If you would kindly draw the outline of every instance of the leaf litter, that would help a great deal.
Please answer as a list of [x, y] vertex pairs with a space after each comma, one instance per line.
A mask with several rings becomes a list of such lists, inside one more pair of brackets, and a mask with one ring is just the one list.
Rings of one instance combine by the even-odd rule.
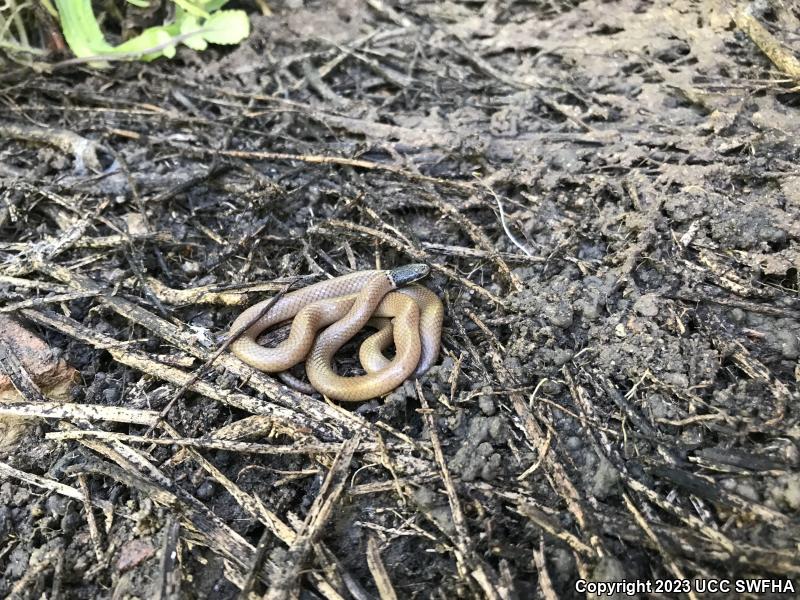
[[[402, 2], [277, 2], [270, 17], [251, 13], [252, 33], [241, 45], [100, 72], [70, 64], [47, 74], [9, 72], [0, 101], [0, 298], [82, 376], [64, 409], [41, 411], [42, 422], [5, 458], [0, 493], [0, 594], [32, 599], [46, 592], [68, 597], [294, 597], [469, 598], [574, 597], [576, 580], [735, 578], [795, 579], [800, 571], [800, 465], [797, 382], [800, 377], [798, 94], [790, 67], [800, 15], [789, 2]], [[300, 276], [318, 277], [414, 261], [432, 264], [431, 282], [447, 306], [442, 364], [379, 401], [344, 408], [296, 393], [216, 350], [237, 312]], [[353, 355], [342, 353], [341, 370], [358, 369]], [[35, 416], [36, 398], [25, 398], [25, 417]], [[97, 405], [95, 412], [69, 408], [76, 403]], [[177, 397], [163, 421], [155, 417]]]

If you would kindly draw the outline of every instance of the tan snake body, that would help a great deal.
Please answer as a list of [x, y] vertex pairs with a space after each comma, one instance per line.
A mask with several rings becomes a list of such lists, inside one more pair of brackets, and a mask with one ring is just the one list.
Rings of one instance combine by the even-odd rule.
[[[388, 271], [361, 271], [318, 283], [284, 295], [269, 310], [230, 345], [231, 351], [245, 362], [258, 369], [269, 372], [282, 372], [305, 360], [307, 374], [313, 388], [332, 399], [343, 401], [360, 401], [384, 395], [397, 387], [410, 376], [423, 374], [438, 358], [444, 307], [439, 298], [427, 288], [417, 284], [407, 285], [427, 275], [429, 271], [428, 266], [415, 264]], [[380, 330], [365, 340], [358, 353], [367, 375], [344, 377], [337, 374], [333, 367], [334, 354], [366, 325], [375, 326]], [[270, 348], [259, 345], [256, 340], [260, 333], [272, 326], [292, 319], [289, 337], [277, 347]], [[231, 332], [235, 333], [259, 314], [270, 299], [249, 307], [232, 323]], [[394, 341], [396, 350], [395, 357], [389, 361], [382, 353]]]

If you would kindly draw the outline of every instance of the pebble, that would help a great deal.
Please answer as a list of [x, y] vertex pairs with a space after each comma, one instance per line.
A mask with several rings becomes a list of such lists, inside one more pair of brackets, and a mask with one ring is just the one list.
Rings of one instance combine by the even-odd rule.
[[574, 312], [571, 305], [564, 301], [561, 301], [554, 305], [548, 304], [545, 308], [544, 313], [549, 322], [554, 326], [565, 329], [572, 325], [574, 318]]
[[650, 317], [654, 317], [658, 314], [659, 310], [655, 294], [646, 294], [639, 297], [634, 303], [633, 307], [635, 312], [642, 316]]
[[481, 478], [485, 481], [491, 481], [497, 477], [501, 468], [502, 458], [500, 454], [495, 453], [489, 456], [481, 471]]
[[111, 386], [103, 390], [102, 394], [106, 402], [110, 404], [115, 404], [119, 400], [120, 394], [120, 390], [115, 386]]
[[480, 396], [478, 401], [479, 407], [483, 414], [487, 416], [492, 416], [496, 414], [496, 406], [494, 400], [491, 396]]
[[484, 442], [479, 444], [477, 448], [477, 454], [482, 457], [488, 457], [494, 453], [494, 449], [492, 445], [488, 442]]
[[779, 331], [776, 336], [780, 344], [780, 350], [783, 358], [790, 360], [796, 360], [800, 355], [800, 342], [797, 336], [790, 331], [783, 330], [785, 331]]
[[215, 492], [215, 488], [213, 482], [206, 480], [197, 488], [196, 495], [198, 499], [203, 500], [208, 500], [213, 497]]
[[82, 519], [78, 513], [74, 510], [69, 510], [62, 518], [60, 524], [60, 528], [65, 535], [70, 535], [74, 533], [82, 522]]
[[46, 499], [45, 504], [47, 509], [51, 514], [61, 516], [66, 514], [68, 505], [71, 500], [67, 497], [56, 494], [53, 494]]

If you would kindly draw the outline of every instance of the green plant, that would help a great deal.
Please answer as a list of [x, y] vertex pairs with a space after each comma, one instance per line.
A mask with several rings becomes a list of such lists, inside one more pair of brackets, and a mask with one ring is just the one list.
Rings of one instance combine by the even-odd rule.
[[30, 44], [28, 34], [23, 17], [24, 12], [32, 7], [30, 2], [19, 2], [15, 0], [0, 1], [0, 50], [4, 50], [12, 54], [23, 53], [38, 55], [44, 54], [43, 50]]
[[[204, 50], [208, 44], [237, 44], [250, 34], [250, 22], [243, 10], [221, 10], [228, 0], [172, 0], [175, 4], [175, 19], [170, 23], [145, 29], [137, 36], [115, 47], [107, 42], [92, 8], [91, 0], [54, 0], [66, 42], [77, 57], [82, 58], [136, 59], [149, 61], [162, 56], [170, 58], [175, 55], [177, 44], [181, 43], [195, 50]], [[126, 0], [136, 6], [149, 6], [149, 0]], [[92, 62], [96, 66], [101, 66], [100, 62]]]

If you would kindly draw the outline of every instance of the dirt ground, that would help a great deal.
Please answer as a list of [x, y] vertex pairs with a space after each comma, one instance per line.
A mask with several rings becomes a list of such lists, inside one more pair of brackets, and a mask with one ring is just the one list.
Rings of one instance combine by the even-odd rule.
[[[584, 597], [575, 582], [640, 581], [653, 586], [635, 597], [699, 597], [703, 580], [767, 579], [800, 588], [800, 305], [798, 277], [800, 266], [800, 86], [759, 49], [734, 11], [744, 9], [788, 48], [800, 49], [800, 9], [791, 2], [596, 0], [413, 2], [406, 0], [282, 1], [242, 5], [251, 13], [253, 34], [240, 46], [179, 52], [176, 58], [97, 69], [61, 62], [48, 71], [0, 63], [0, 308], [24, 323], [79, 373], [64, 408], [0, 443], [0, 597], [31, 598], [533, 598]], [[225, 353], [213, 357], [236, 314], [291, 282], [413, 262], [430, 264], [428, 284], [446, 303], [442, 359], [428, 374], [379, 400], [346, 407], [295, 392]], [[345, 347], [339, 369], [358, 368], [353, 347]], [[78, 403], [105, 410], [88, 419]], [[36, 415], [36, 391], [23, 395]]]

